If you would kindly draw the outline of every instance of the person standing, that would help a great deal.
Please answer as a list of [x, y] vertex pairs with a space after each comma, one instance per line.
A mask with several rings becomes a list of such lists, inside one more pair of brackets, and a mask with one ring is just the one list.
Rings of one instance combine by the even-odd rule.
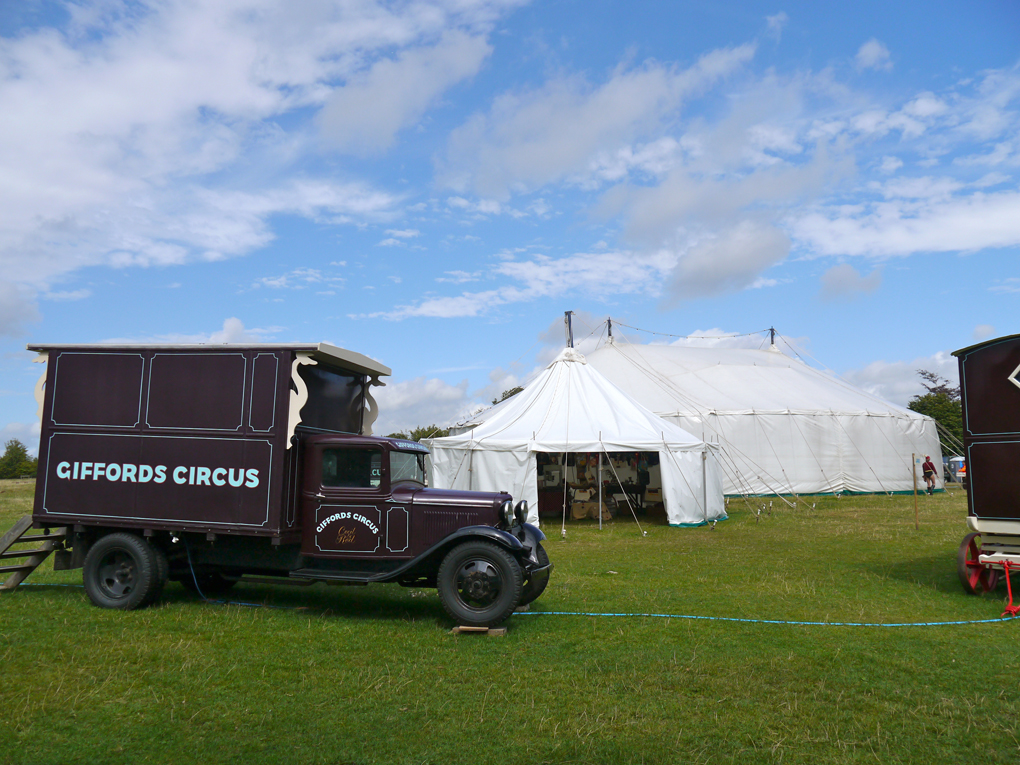
[[925, 461], [922, 465], [923, 476], [927, 487], [927, 492], [929, 495], [933, 495], [936, 483], [935, 474], [935, 467], [931, 460], [931, 456], [925, 455]]

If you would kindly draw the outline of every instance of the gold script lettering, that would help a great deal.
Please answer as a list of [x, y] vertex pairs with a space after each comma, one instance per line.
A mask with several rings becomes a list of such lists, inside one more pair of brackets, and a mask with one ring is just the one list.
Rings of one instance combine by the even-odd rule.
[[336, 542], [339, 545], [351, 543], [355, 541], [355, 528], [340, 527], [338, 531]]

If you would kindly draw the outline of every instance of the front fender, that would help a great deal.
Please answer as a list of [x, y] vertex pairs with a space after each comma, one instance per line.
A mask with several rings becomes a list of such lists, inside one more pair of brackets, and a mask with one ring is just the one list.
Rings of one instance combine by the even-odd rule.
[[482, 538], [495, 543], [515, 554], [522, 553], [527, 542], [522, 541], [516, 536], [508, 531], [493, 527], [481, 525], [483, 526], [470, 526], [461, 528], [446, 537], [433, 547], [432, 551], [439, 549], [447, 549], [455, 544], [468, 538]]
[[547, 539], [546, 535], [538, 527], [528, 523], [524, 523], [522, 526], [525, 536], [524, 543], [525, 544], [533, 548], [539, 543]]

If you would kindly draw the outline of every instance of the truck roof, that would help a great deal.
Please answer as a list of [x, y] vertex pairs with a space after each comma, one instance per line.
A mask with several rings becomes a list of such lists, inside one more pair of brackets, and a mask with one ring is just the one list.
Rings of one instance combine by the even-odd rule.
[[369, 375], [388, 376], [392, 374], [392, 369], [362, 354], [335, 346], [328, 343], [296, 343], [288, 344], [254, 343], [190, 344], [148, 344], [144, 343], [132, 344], [97, 344], [28, 344], [27, 349], [33, 351], [83, 351], [166, 350], [197, 352], [221, 352], [225, 349], [234, 350], [278, 350], [308, 352], [317, 360], [328, 365], [338, 365], [356, 372]]

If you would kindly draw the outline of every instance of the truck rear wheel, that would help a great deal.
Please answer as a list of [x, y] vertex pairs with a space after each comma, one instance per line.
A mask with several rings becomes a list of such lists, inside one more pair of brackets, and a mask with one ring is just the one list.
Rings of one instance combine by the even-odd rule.
[[149, 546], [152, 552], [155, 565], [156, 579], [143, 605], [150, 605], [158, 599], [162, 592], [168, 580], [169, 574], [169, 565], [167, 557], [164, 551], [160, 548], [151, 544]]
[[502, 548], [484, 541], [468, 541], [453, 548], [445, 557], [440, 566], [437, 579], [437, 588], [444, 608], [450, 617], [462, 626], [491, 627], [500, 624], [512, 613], [521, 597], [523, 589], [523, 575], [517, 560]]
[[159, 566], [152, 548], [140, 537], [127, 533], [113, 533], [101, 538], [91, 546], [84, 562], [83, 573], [84, 587], [91, 601], [99, 607], [115, 609], [130, 610], [146, 605], [160, 579]]

